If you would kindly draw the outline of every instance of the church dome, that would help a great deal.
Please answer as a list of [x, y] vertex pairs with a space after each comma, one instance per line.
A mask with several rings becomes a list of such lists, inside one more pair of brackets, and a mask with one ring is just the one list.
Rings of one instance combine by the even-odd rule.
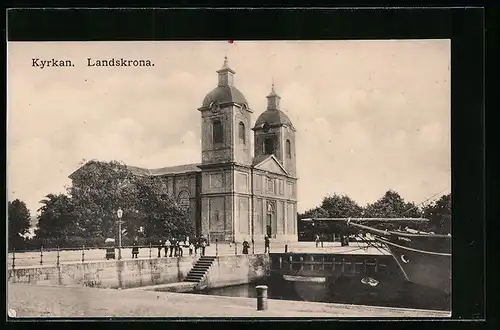
[[218, 104], [230, 103], [234, 103], [248, 107], [247, 101], [245, 97], [234, 85], [234, 79], [235, 71], [230, 68], [228, 64], [227, 56], [226, 55], [222, 68], [217, 71], [218, 77], [218, 83], [217, 87], [207, 94], [204, 99], [202, 103], [202, 108], [210, 107], [213, 103]]
[[277, 109], [268, 109], [261, 114], [256, 121], [255, 126], [255, 128], [261, 128], [264, 124], [273, 125], [285, 125], [289, 126], [293, 128], [293, 125], [291, 121], [287, 115], [282, 111]]
[[221, 104], [222, 103], [236, 103], [241, 105], [243, 104], [247, 104], [247, 101], [245, 97], [236, 87], [227, 85], [225, 86], [219, 86], [214, 89], [206, 95], [202, 103], [202, 107], [208, 107], [214, 102]]
[[290, 127], [294, 129], [292, 122], [289, 118], [284, 112], [280, 110], [280, 101], [281, 97], [276, 93], [273, 81], [272, 88], [270, 94], [266, 97], [268, 101], [267, 110], [262, 113], [258, 118], [253, 129], [257, 129], [263, 127], [266, 125], [272, 126], [279, 125], [285, 125]]

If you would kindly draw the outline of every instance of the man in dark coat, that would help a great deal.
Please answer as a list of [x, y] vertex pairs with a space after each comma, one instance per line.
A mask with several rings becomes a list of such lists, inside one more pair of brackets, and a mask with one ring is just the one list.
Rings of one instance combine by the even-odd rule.
[[245, 238], [243, 242], [243, 246], [242, 251], [243, 254], [248, 254], [248, 253], [250, 246], [249, 242]]

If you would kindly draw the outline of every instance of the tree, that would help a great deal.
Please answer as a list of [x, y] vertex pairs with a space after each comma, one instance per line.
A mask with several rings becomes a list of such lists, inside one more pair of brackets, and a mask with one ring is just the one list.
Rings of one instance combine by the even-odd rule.
[[22, 247], [24, 242], [24, 236], [28, 231], [30, 227], [30, 213], [25, 203], [19, 199], [15, 199], [14, 201], [8, 203], [8, 243], [9, 249], [16, 248], [18, 249]]
[[71, 196], [74, 208], [74, 214], [79, 228], [81, 228], [81, 236], [86, 237], [92, 237], [96, 236], [111, 237], [115, 236], [115, 229], [117, 218], [116, 212], [119, 208], [123, 208], [124, 214], [134, 211], [134, 204], [136, 203], [134, 190], [130, 183], [131, 173], [124, 164], [115, 161], [107, 162], [90, 161], [83, 165], [72, 179], [74, 184], [68, 189], [69, 196]]
[[[360, 217], [363, 213], [363, 208], [356, 203], [353, 199], [345, 195], [334, 194], [324, 198], [320, 206], [309, 210], [299, 216], [300, 219], [309, 218], [339, 218]], [[329, 235], [335, 232], [339, 233], [342, 232], [346, 232], [346, 226], [341, 222], [337, 221], [333, 222], [323, 221], [319, 221], [315, 223], [306, 223], [302, 220], [300, 223], [300, 230], [303, 232], [318, 233]]]
[[161, 237], [174, 235], [178, 237], [185, 235], [191, 236], [194, 231], [193, 226], [188, 217], [186, 210], [175, 202], [165, 191], [161, 178], [135, 174], [130, 171], [125, 165], [116, 161], [108, 162], [91, 161], [87, 163], [74, 175], [73, 186], [69, 189], [73, 202], [75, 215], [82, 229], [84, 238], [98, 235], [117, 238], [116, 224], [117, 220], [116, 212], [120, 207], [123, 211], [124, 227], [127, 231], [129, 238], [133, 238], [137, 235], [138, 229], [142, 226], [147, 237], [157, 236]]
[[[389, 190], [378, 200], [374, 203], [368, 204], [365, 208], [364, 217], [371, 218], [417, 218], [422, 216], [421, 210], [412, 202], [408, 203], [396, 192], [392, 190]], [[391, 229], [395, 229], [394, 226], [399, 226], [401, 223], [390, 225], [386, 223], [380, 223], [384, 228]]]
[[71, 200], [67, 195], [63, 194], [53, 195], [55, 194], [49, 194], [40, 203], [44, 205], [38, 210], [40, 213], [38, 217], [38, 228], [36, 232], [37, 237], [41, 239], [66, 239], [70, 236], [77, 236], [79, 231], [76, 225], [76, 220], [73, 212], [74, 208]]
[[353, 200], [349, 197], [345, 195], [339, 195], [335, 194], [324, 198], [320, 207], [328, 213], [328, 217], [337, 218], [362, 217], [363, 212], [363, 208], [360, 206]]
[[161, 181], [154, 178], [146, 177], [136, 177], [134, 183], [137, 193], [137, 199], [139, 202], [136, 206], [139, 213], [144, 215], [144, 226], [147, 237], [175, 237], [181, 239], [186, 236], [192, 237], [194, 233], [194, 227], [192, 223], [189, 219], [187, 209], [173, 200], [171, 196], [165, 193]]
[[451, 194], [446, 194], [448, 195], [443, 195], [440, 199], [433, 203], [424, 207], [423, 211], [424, 217], [429, 218], [429, 229], [437, 233], [444, 234], [451, 233]]

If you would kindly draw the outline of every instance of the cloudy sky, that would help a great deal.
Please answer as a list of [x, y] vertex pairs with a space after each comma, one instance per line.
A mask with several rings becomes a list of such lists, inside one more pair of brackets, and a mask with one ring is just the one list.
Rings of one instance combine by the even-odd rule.
[[[253, 121], [266, 107], [266, 98], [274, 78], [276, 90], [282, 97], [282, 107], [297, 128], [298, 211], [316, 207], [325, 195], [332, 193], [348, 194], [361, 204], [378, 200], [388, 188], [398, 191], [405, 199], [419, 203], [437, 193], [450, 191], [450, 40], [445, 40], [397, 41], [237, 42], [144, 42], [8, 43], [8, 197], [23, 199], [34, 214], [44, 194], [62, 192], [70, 182], [67, 176], [77, 168], [83, 159], [120, 160], [132, 165], [153, 168], [201, 161], [200, 114], [197, 110], [206, 94], [217, 85], [217, 71], [227, 53], [230, 65], [236, 72], [235, 85], [243, 92], [254, 112]], [[86, 66], [87, 58], [110, 58], [151, 59], [155, 67], [94, 68]], [[69, 68], [32, 68], [32, 58], [50, 59], [54, 58], [71, 59], [76, 66]]]

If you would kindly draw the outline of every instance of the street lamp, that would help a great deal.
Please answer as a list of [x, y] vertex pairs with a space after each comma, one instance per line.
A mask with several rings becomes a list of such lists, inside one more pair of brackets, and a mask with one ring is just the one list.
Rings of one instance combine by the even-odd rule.
[[121, 255], [121, 249], [122, 245], [121, 240], [122, 231], [121, 230], [121, 226], [122, 222], [121, 219], [123, 215], [123, 212], [120, 207], [117, 211], [118, 223], [118, 260], [121, 260], [122, 256]]

